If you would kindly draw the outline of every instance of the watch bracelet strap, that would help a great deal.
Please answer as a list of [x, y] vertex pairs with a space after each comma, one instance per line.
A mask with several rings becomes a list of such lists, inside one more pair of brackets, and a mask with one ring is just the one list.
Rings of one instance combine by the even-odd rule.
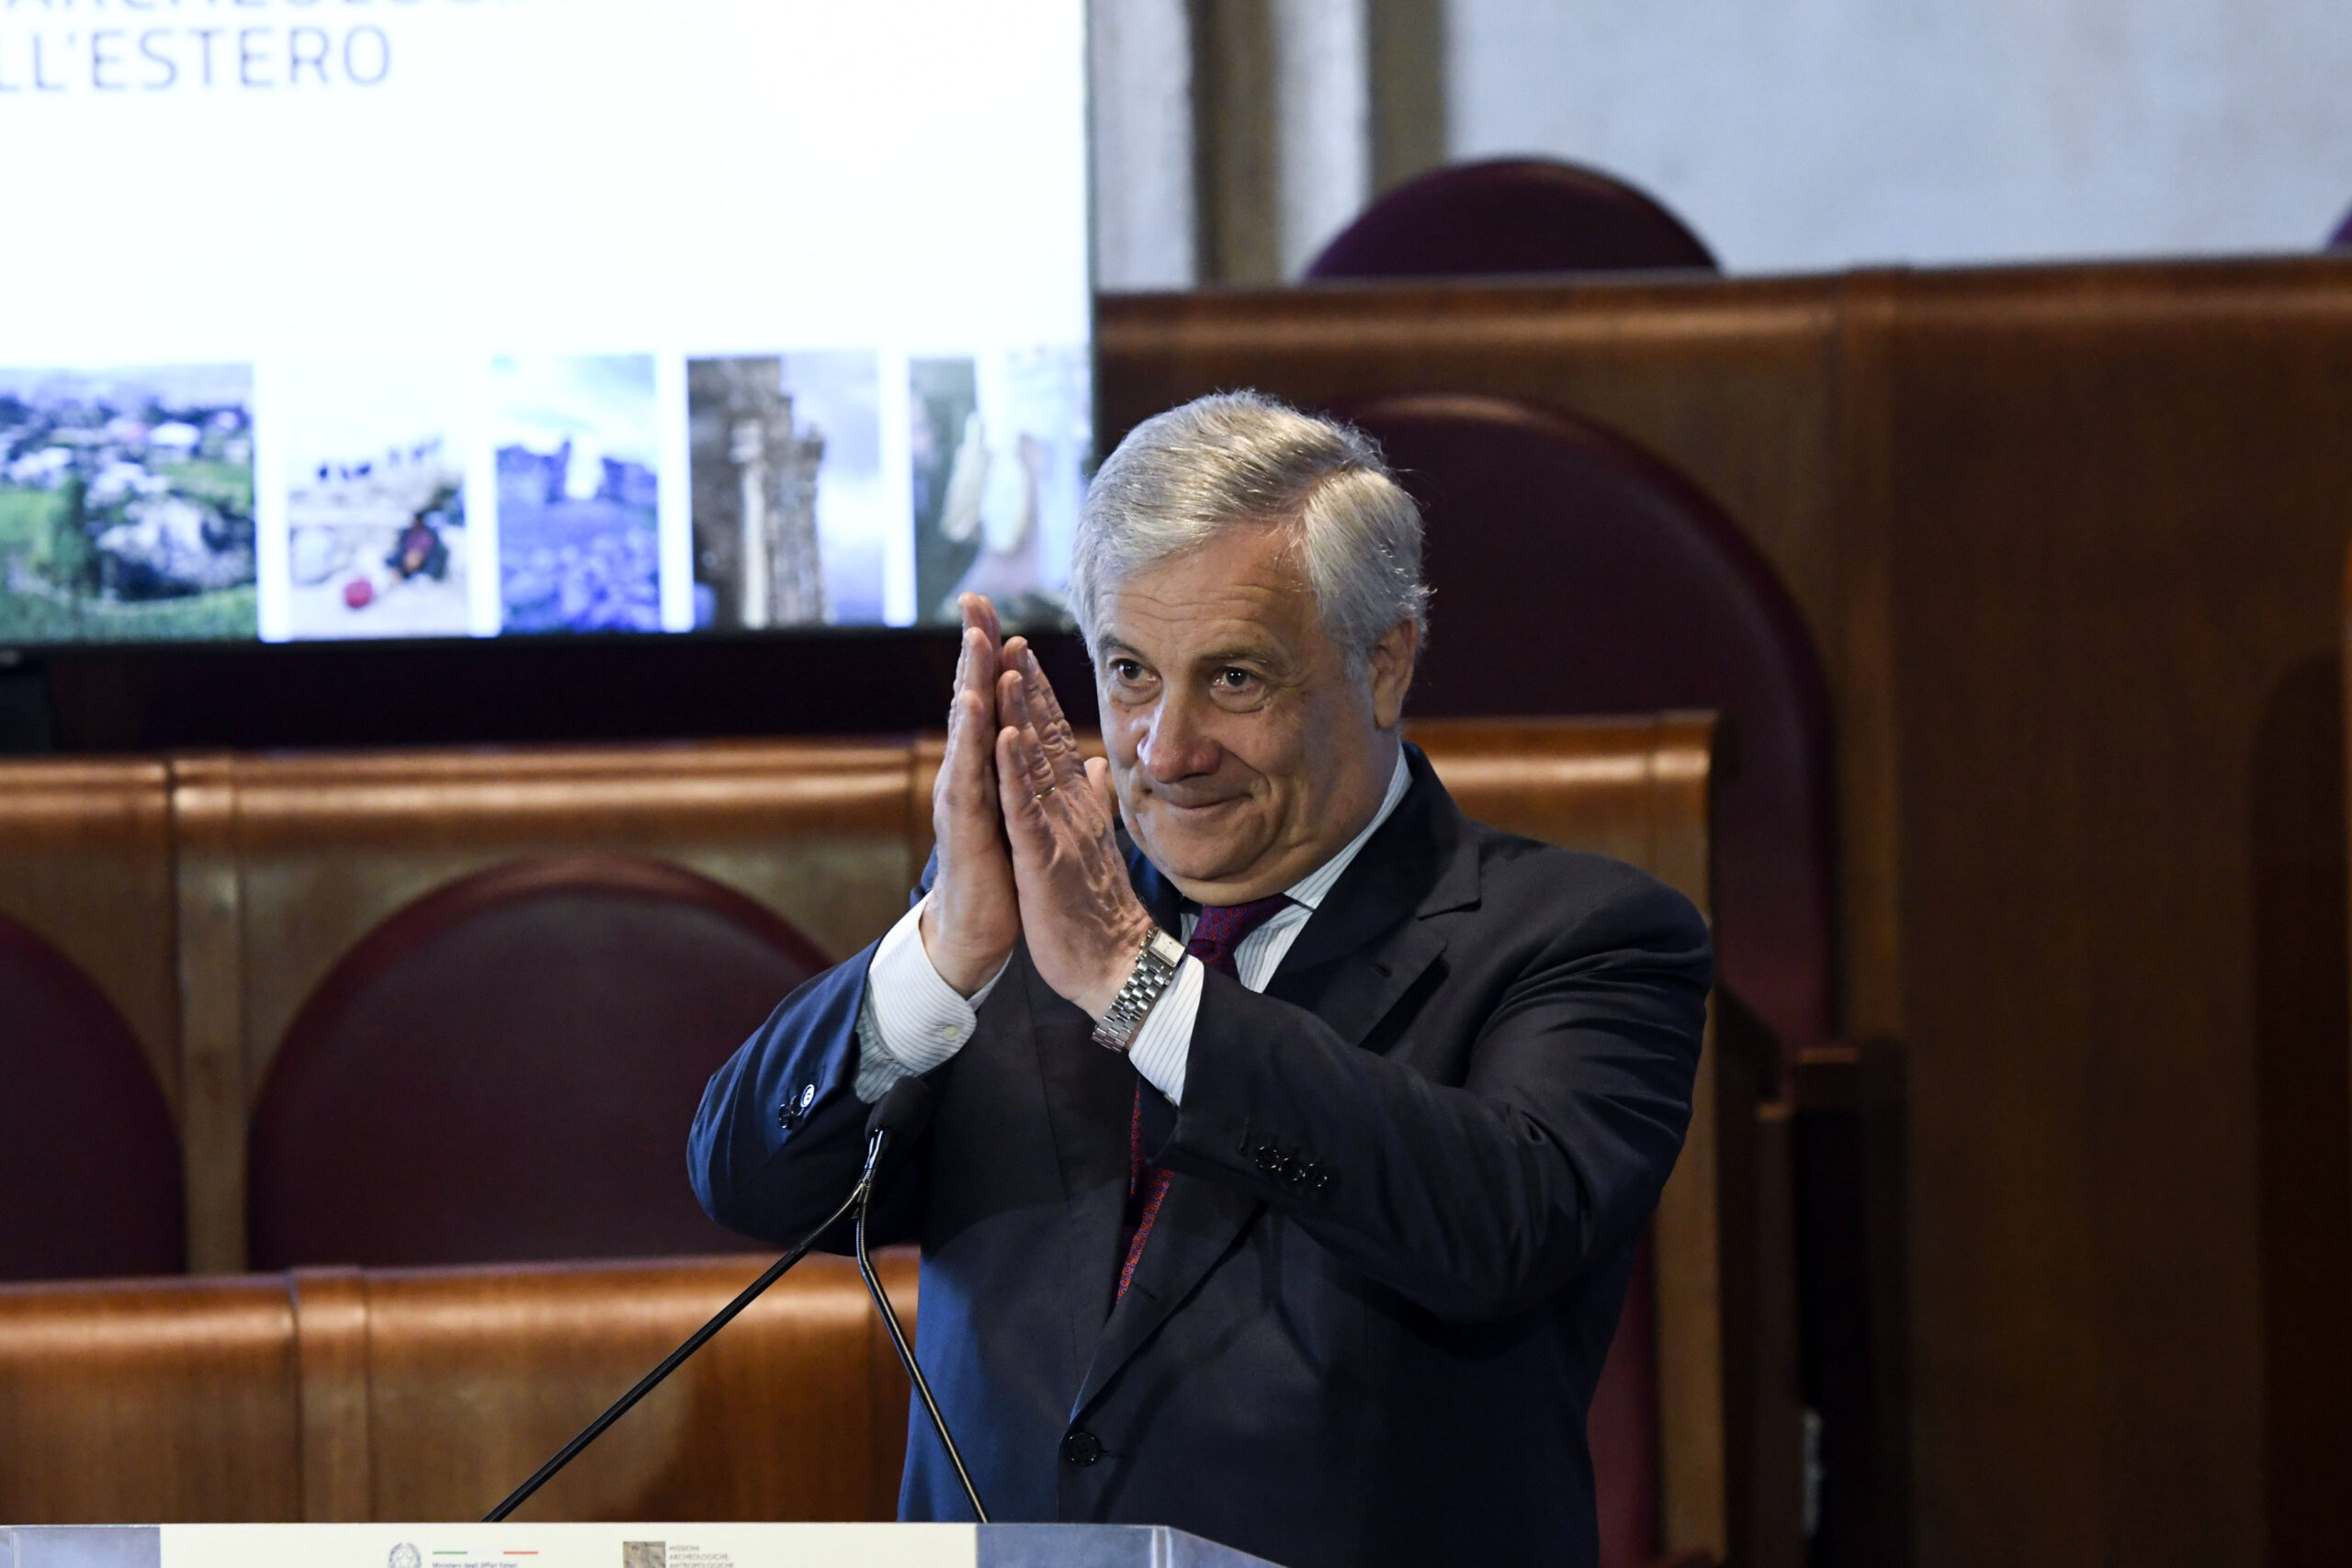
[[1166, 939], [1174, 947], [1174, 942], [1156, 927], [1140, 942], [1133, 969], [1102, 1018], [1096, 1023], [1091, 1036], [1097, 1043], [1123, 1054], [1129, 1048], [1146, 1019], [1172, 983], [1184, 954], [1180, 947], [1172, 958], [1162, 958], [1153, 952], [1156, 942]]

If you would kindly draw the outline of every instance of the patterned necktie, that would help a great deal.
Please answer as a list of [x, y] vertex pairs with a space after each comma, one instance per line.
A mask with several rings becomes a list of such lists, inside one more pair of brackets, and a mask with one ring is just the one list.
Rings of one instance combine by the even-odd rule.
[[[1141, 1085], [1138, 1081], [1131, 1121], [1130, 1175], [1123, 1244], [1124, 1258], [1114, 1298], [1125, 1296], [1169, 1186], [1170, 1172], [1147, 1164], [1143, 1145]], [[1203, 907], [1186, 951], [1208, 966], [1238, 978], [1237, 952], [1246, 939], [1293, 902], [1286, 896], [1277, 895], [1235, 907]]]

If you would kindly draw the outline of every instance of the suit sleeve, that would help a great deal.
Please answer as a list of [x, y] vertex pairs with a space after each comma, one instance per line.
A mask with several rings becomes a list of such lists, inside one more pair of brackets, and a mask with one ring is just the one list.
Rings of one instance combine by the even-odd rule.
[[[856, 1094], [861, 1061], [858, 1023], [877, 942], [797, 988], [708, 1082], [689, 1138], [689, 1179], [705, 1211], [722, 1225], [782, 1247], [796, 1244], [840, 1204], [862, 1173], [868, 1104]], [[909, 1157], [893, 1160], [877, 1187], [869, 1219], [869, 1238], [878, 1244], [910, 1239], [917, 1233], [929, 1143], [927, 1134]], [[846, 1222], [818, 1243], [824, 1251], [848, 1251], [852, 1234]], [[934, 869], [929, 866], [910, 904], [927, 891]]]
[[1541, 943], [1476, 1030], [1464, 1084], [1440, 1085], [1410, 1065], [1411, 1027], [1397, 1048], [1380, 1055], [1345, 1041], [1308, 1010], [1250, 991], [1223, 974], [1207, 975], [1182, 1106], [1148, 1117], [1167, 1132], [1154, 1157], [1170, 1168], [1248, 1188], [1351, 1264], [1446, 1321], [1480, 1321], [1527, 1310], [1610, 1253], [1649, 1216], [1687, 1132], [1713, 963], [1706, 931], [1695, 910], [1677, 894], [1645, 878], [1616, 890], [1555, 940]]

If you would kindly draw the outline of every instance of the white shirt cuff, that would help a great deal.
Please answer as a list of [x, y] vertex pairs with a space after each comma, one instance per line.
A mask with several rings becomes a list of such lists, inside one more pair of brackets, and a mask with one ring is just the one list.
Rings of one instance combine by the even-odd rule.
[[910, 909], [881, 940], [870, 962], [857, 1028], [861, 1049], [854, 1088], [859, 1100], [875, 1103], [902, 1077], [931, 1071], [950, 1059], [969, 1039], [977, 1025], [977, 1011], [1003, 973], [1002, 965], [967, 1000], [938, 975], [922, 945], [920, 916], [927, 899]]
[[1170, 984], [1136, 1032], [1127, 1053], [1134, 1068], [1172, 1102], [1181, 1105], [1188, 1065], [1190, 1043], [1197, 1018], [1205, 971], [1201, 960], [1188, 956], [1181, 962]]

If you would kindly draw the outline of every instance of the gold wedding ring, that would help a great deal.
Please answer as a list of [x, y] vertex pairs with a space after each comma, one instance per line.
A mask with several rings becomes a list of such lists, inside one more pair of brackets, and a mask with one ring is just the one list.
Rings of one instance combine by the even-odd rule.
[[1033, 798], [1036, 800], [1042, 800], [1056, 792], [1058, 786], [1057, 784], [1050, 784], [1043, 791], [1034, 792]]

